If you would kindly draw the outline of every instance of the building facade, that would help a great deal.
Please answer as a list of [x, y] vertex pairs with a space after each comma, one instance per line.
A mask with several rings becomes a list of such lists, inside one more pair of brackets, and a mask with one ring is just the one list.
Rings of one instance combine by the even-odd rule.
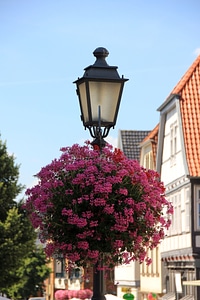
[[[140, 285], [140, 266], [138, 262], [131, 262], [130, 264], [126, 264], [115, 267], [115, 284], [117, 288], [117, 296], [123, 299], [123, 295], [129, 292], [135, 296], [134, 300], [141, 300]], [[151, 131], [145, 130], [120, 130], [118, 136], [118, 148], [121, 149], [128, 158], [139, 161], [140, 159], [140, 144], [144, 139]]]
[[149, 253], [153, 260], [152, 265], [148, 267], [143, 264], [140, 268], [140, 276], [138, 277], [138, 269], [132, 266], [132, 274], [130, 278], [130, 272], [126, 272], [123, 266], [117, 269], [117, 279], [122, 277], [121, 273], [124, 273], [124, 281], [121, 286], [118, 286], [118, 296], [122, 295], [121, 291], [125, 288], [125, 280], [128, 287], [128, 279], [130, 286], [138, 282], [137, 295], [138, 299], [147, 300], [149, 292], [156, 293], [160, 299], [166, 299], [170, 300], [179, 299], [200, 299], [200, 198], [200, 57], [199, 55], [192, 65], [178, 83], [164, 102], [158, 109], [160, 116], [160, 123], [150, 132], [146, 132], [143, 140], [140, 140], [139, 145], [134, 142], [133, 135], [139, 136], [142, 131], [129, 131], [121, 130], [119, 136], [119, 146], [128, 158], [135, 159], [133, 156], [134, 151], [139, 149], [139, 156], [140, 164], [147, 168], [156, 169], [160, 174], [166, 188], [166, 198], [173, 203], [174, 209], [174, 214], [172, 218], [172, 224], [164, 240], [158, 248]]
[[[148, 256], [152, 259], [152, 263], [148, 266], [144, 263], [140, 265], [140, 292], [141, 300], [147, 300], [149, 294], [154, 294], [158, 297], [162, 297], [165, 292], [165, 287], [163, 279], [164, 277], [163, 271], [164, 271], [163, 267], [163, 263], [161, 259], [160, 245], [154, 249], [148, 251]], [[159, 123], [143, 140], [140, 144], [140, 164], [148, 169], [156, 170], [156, 165], [157, 149], [158, 139]]]
[[[161, 175], [161, 179], [164, 183], [166, 188], [166, 198], [173, 203], [174, 209], [174, 214], [172, 218], [172, 224], [166, 237], [161, 245], [161, 257], [165, 270], [165, 288], [167, 293], [175, 292], [180, 299], [187, 295], [194, 296], [195, 300], [200, 299], [200, 287], [191, 285], [188, 282], [200, 279], [200, 55], [194, 62], [172, 91], [168, 98], [158, 109], [160, 113], [159, 133], [157, 155], [157, 170]], [[187, 280], [188, 284], [183, 285]]]

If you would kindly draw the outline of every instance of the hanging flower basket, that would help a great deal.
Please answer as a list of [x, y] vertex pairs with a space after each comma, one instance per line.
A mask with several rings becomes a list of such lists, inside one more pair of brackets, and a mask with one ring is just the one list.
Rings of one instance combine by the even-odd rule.
[[118, 149], [112, 150], [112, 146], [107, 146], [100, 152], [92, 149], [88, 142], [85, 146], [75, 145], [61, 149], [62, 155], [43, 168], [37, 175], [39, 181], [37, 185], [26, 191], [27, 200], [24, 206], [30, 216], [33, 226], [39, 230], [39, 239], [45, 243], [45, 249], [48, 256], [65, 257], [70, 263], [74, 263], [78, 266], [85, 266], [90, 263], [95, 264], [101, 257], [109, 268], [119, 263], [127, 263], [134, 260], [150, 262], [146, 254], [148, 248], [152, 249], [157, 246], [164, 237], [165, 231], [170, 225], [170, 217], [173, 211], [171, 203], [167, 201], [164, 195], [164, 188], [163, 183], [159, 181], [159, 174], [152, 170], [147, 170], [140, 166], [137, 161], [130, 160]]

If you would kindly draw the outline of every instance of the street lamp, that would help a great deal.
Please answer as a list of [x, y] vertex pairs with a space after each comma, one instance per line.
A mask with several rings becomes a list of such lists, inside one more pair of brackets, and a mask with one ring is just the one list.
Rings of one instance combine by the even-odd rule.
[[117, 67], [108, 65], [105, 59], [109, 54], [108, 50], [102, 47], [98, 47], [93, 53], [96, 58], [95, 63], [85, 68], [85, 72], [82, 78], [78, 78], [75, 82], [77, 86], [77, 92], [79, 100], [81, 113], [81, 119], [83, 123], [84, 127], [89, 129], [91, 135], [94, 139], [91, 145], [97, 145], [101, 149], [105, 144], [104, 138], [108, 135], [110, 128], [115, 126], [116, 122], [121, 99], [124, 83], [127, 79], [120, 77], [117, 71]]
[[[88, 128], [91, 135], [94, 139], [91, 144], [95, 147], [97, 145], [100, 150], [105, 146], [106, 142], [103, 140], [108, 135], [110, 128], [115, 126], [123, 90], [124, 84], [128, 79], [119, 76], [116, 66], [109, 66], [105, 59], [109, 54], [108, 50], [102, 47], [98, 47], [93, 53], [96, 58], [95, 63], [85, 68], [85, 72], [82, 78], [78, 78], [74, 83], [76, 83], [81, 113], [81, 119], [85, 128]], [[105, 300], [104, 291], [104, 284], [103, 271], [98, 269], [98, 263], [100, 266], [103, 262], [98, 262], [94, 268], [93, 279], [93, 295], [92, 300]]]

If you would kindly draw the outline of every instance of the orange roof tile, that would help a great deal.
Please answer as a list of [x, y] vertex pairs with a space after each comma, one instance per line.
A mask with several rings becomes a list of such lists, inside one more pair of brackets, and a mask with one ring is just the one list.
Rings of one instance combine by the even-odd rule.
[[190, 176], [200, 176], [200, 54], [191, 66], [175, 87], [171, 94], [180, 94], [180, 105], [182, 120], [183, 132], [185, 144], [186, 154]]
[[155, 135], [156, 137], [158, 135], [158, 131], [159, 125], [158, 123], [155, 128], [142, 140], [142, 144], [143, 143], [148, 140], [153, 139], [155, 139]]

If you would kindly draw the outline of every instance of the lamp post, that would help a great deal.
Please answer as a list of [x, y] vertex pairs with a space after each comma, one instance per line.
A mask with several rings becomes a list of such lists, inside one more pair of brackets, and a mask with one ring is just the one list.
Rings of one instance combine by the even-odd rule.
[[[81, 113], [81, 119], [85, 128], [88, 128], [91, 135], [94, 139], [91, 144], [97, 147], [101, 150], [106, 144], [104, 138], [108, 136], [110, 128], [115, 126], [119, 109], [124, 84], [128, 79], [119, 76], [116, 66], [109, 66], [105, 59], [109, 54], [108, 50], [102, 47], [98, 47], [93, 53], [96, 58], [95, 64], [89, 66], [84, 69], [85, 71], [83, 77], [74, 81], [77, 87], [77, 95], [78, 95]], [[92, 300], [105, 300], [104, 291], [104, 284], [103, 271], [98, 269], [98, 263], [101, 267], [102, 262], [99, 261], [94, 268], [93, 279], [93, 295]]]
[[81, 119], [83, 123], [84, 127], [89, 129], [91, 135], [94, 139], [91, 145], [97, 145], [101, 149], [105, 144], [104, 138], [108, 135], [110, 128], [115, 126], [116, 122], [121, 99], [124, 84], [128, 79], [119, 76], [116, 66], [109, 66], [105, 59], [109, 54], [108, 50], [102, 47], [98, 47], [93, 53], [96, 58], [95, 63], [85, 68], [85, 72], [82, 78], [78, 78], [74, 83], [76, 83], [81, 113]]

